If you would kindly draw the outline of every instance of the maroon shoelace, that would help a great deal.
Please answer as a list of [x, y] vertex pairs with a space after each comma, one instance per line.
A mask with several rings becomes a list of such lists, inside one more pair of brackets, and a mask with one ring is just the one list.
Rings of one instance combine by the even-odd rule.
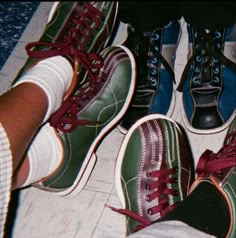
[[[85, 44], [90, 44], [90, 39], [94, 34], [94, 29], [90, 26], [90, 22], [95, 22], [95, 28], [98, 29], [103, 18], [104, 18], [103, 14], [99, 10], [88, 3], [82, 3], [84, 11], [78, 11], [77, 15], [73, 19], [71, 23], [71, 27], [68, 29], [67, 33], [64, 37], [64, 42], [60, 43], [40, 42], [32, 42], [26, 45], [26, 51], [30, 57], [42, 59], [50, 57], [59, 55], [64, 56], [68, 55], [79, 61], [83, 66], [88, 73], [91, 78], [93, 78], [93, 73], [90, 68], [102, 68], [102, 63], [94, 63], [94, 61], [103, 62], [102, 58], [99, 54], [95, 53], [85, 53]], [[35, 51], [31, 50], [36, 46], [43, 46], [50, 47], [46, 50], [42, 51]], [[84, 42], [81, 40], [84, 39]]]
[[229, 140], [230, 142], [229, 143], [224, 145], [217, 153], [214, 153], [210, 150], [206, 150], [202, 155], [199, 160], [197, 167], [196, 172], [198, 176], [208, 176], [210, 173], [215, 172], [221, 174], [222, 170], [236, 166], [236, 131], [229, 133], [226, 137], [225, 141]]
[[90, 99], [94, 97], [94, 96], [101, 86], [102, 77], [98, 76], [96, 77], [86, 81], [89, 81], [89, 86], [84, 87], [80, 87], [78, 91], [77, 90], [77, 95], [72, 96], [62, 102], [60, 109], [53, 114], [50, 119], [50, 125], [64, 132], [72, 132], [79, 125], [87, 125], [96, 124], [100, 122], [98, 121], [79, 120], [77, 116], [78, 112], [83, 108]]
[[[74, 73], [72, 83], [74, 86], [78, 81], [78, 75], [79, 63], [83, 66], [88, 75], [87, 82], [83, 82], [83, 85], [89, 85], [86, 87], [80, 87], [80, 91], [79, 96], [70, 96], [72, 92], [72, 89], [68, 89], [70, 95], [65, 97], [59, 110], [51, 117], [50, 124], [54, 127], [64, 132], [71, 132], [79, 125], [91, 124], [96, 122], [90, 122], [86, 120], [77, 120], [77, 114], [86, 100], [92, 97], [97, 91], [101, 82], [101, 77], [98, 77], [99, 71], [103, 66], [104, 64], [103, 58], [97, 53], [85, 53], [85, 44], [90, 44], [90, 39], [94, 34], [94, 29], [90, 26], [90, 22], [94, 22], [95, 26], [95, 29], [98, 29], [104, 16], [99, 10], [88, 3], [81, 3], [83, 6], [83, 11], [78, 10], [77, 14], [71, 23], [71, 28], [69, 29], [64, 37], [64, 42], [60, 43], [38, 42], [32, 42], [26, 45], [26, 50], [29, 56], [34, 58], [43, 59], [55, 56], [71, 56], [74, 60]], [[43, 51], [34, 51], [33, 48], [37, 46], [44, 46], [49, 48]], [[81, 40], [84, 39], [84, 42]]]
[[[172, 184], [177, 183], [177, 182], [176, 178], [170, 177], [176, 173], [176, 169], [174, 168], [172, 169], [164, 169], [157, 171], [152, 171], [147, 174], [148, 177], [153, 179], [153, 182], [149, 184], [146, 184], [146, 189], [150, 191], [150, 195], [146, 196], [146, 201], [149, 202], [153, 201], [154, 199], [158, 198], [158, 204], [157, 204], [153, 207], [149, 208], [147, 212], [149, 215], [153, 215], [159, 213], [160, 213], [160, 218], [166, 215], [167, 214], [176, 207], [176, 203], [171, 205], [169, 204], [169, 200], [168, 195], [176, 196], [178, 195], [178, 191], [174, 189], [168, 188], [167, 184]], [[133, 232], [135, 232], [146, 227], [147, 226], [151, 224], [151, 221], [136, 213], [130, 210], [126, 209], [118, 209], [108, 205], [105, 206], [115, 211], [128, 217], [140, 223], [138, 226], [136, 226]]]

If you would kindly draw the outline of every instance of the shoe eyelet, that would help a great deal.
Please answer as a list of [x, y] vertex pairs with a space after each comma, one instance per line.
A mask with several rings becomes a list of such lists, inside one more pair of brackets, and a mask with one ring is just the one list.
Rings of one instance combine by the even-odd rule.
[[196, 76], [194, 76], [192, 80], [194, 82], [192, 83], [198, 84], [199, 82], [199, 78]]
[[151, 173], [147, 172], [146, 174], [147, 178], [150, 178], [151, 177]]
[[151, 84], [152, 86], [156, 86], [157, 84], [157, 83], [155, 79], [151, 79]]
[[147, 202], [150, 202], [150, 197], [151, 196], [147, 195], [146, 194], [145, 199]]
[[217, 39], [221, 38], [221, 33], [217, 31], [216, 33], [215, 31], [215, 35]]
[[200, 56], [196, 56], [195, 58], [197, 62], [201, 62], [202, 58]]
[[151, 185], [147, 184], [145, 185], [145, 189], [149, 191], [150, 190], [150, 186]]
[[200, 72], [200, 68], [198, 67], [196, 67], [195, 70], [196, 73], [199, 73]]
[[221, 47], [222, 46], [218, 43], [217, 42], [216, 46], [219, 50]]
[[151, 72], [152, 75], [156, 75], [157, 74], [157, 70], [156, 69], [152, 69]]
[[152, 36], [154, 36], [153, 39], [155, 40], [159, 40], [160, 38], [159, 34], [156, 33]]
[[147, 211], [148, 215], [153, 215], [153, 213], [151, 209], [148, 209]]
[[219, 77], [215, 76], [214, 79], [215, 84], [216, 83], [219, 83], [220, 80]]
[[216, 63], [220, 62], [219, 61], [218, 59], [213, 58], [213, 62]]
[[160, 47], [156, 46], [153, 48], [158, 52], [159, 52], [159, 48]]
[[194, 38], [197, 38], [198, 36], [198, 32], [194, 32]]
[[195, 48], [197, 50], [200, 48], [198, 43], [197, 45], [196, 43]]
[[157, 58], [152, 58], [151, 61], [152, 64], [156, 64], [157, 62]]
[[217, 67], [215, 68], [214, 68], [213, 72], [214, 74], [218, 74], [219, 72], [219, 68]]

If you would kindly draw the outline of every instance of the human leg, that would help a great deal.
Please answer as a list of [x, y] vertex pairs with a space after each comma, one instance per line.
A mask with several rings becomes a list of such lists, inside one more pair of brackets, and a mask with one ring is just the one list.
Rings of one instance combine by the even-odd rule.
[[65, 59], [56, 57], [46, 60], [44, 60], [37, 64], [31, 69], [20, 79], [16, 85], [1, 96], [0, 107], [1, 105], [0, 120], [8, 136], [11, 145], [11, 149], [14, 161], [14, 168], [19, 167], [19, 162], [36, 132], [43, 122], [49, 118], [49, 115], [56, 111], [60, 105], [63, 96], [70, 84], [72, 76], [72, 70], [69, 62]]
[[[118, 6], [118, 2], [95, 2], [91, 3], [83, 2], [58, 2], [53, 5], [48, 18], [48, 23], [43, 34], [38, 42], [32, 42], [26, 45], [26, 50], [30, 57], [20, 71], [15, 80], [16, 84], [18, 83], [20, 77], [24, 75], [27, 70], [32, 67], [34, 68], [34, 64], [45, 58], [49, 58], [56, 55], [62, 56], [68, 59], [74, 69], [74, 73], [71, 86], [64, 97], [64, 103], [68, 103], [66, 99], [71, 100], [70, 97], [76, 87], [85, 80], [84, 75], [87, 70], [90, 77], [92, 73], [90, 70], [92, 61], [96, 61], [94, 67], [97, 71], [102, 65], [103, 58], [97, 54], [101, 50], [108, 44], [115, 24], [116, 17]], [[43, 149], [48, 141], [47, 149], [53, 140], [57, 141], [57, 137], [53, 127], [46, 125], [47, 129], [44, 127], [39, 130], [37, 135], [31, 145], [27, 155], [27, 159], [24, 161], [15, 177], [15, 188], [21, 187], [22, 185], [28, 185], [32, 182], [36, 182], [34, 178], [28, 179], [29, 181], [25, 184], [23, 182], [27, 177], [25, 171], [32, 171], [37, 164], [38, 158], [41, 153], [42, 156]], [[41, 137], [51, 138], [51, 140], [43, 140]], [[44, 166], [42, 158], [41, 164], [40, 168]], [[48, 158], [48, 155], [44, 154], [44, 157]], [[60, 142], [59, 149], [62, 150]], [[99, 64], [96, 62], [100, 60]], [[43, 176], [38, 179], [47, 176]]]
[[[10, 192], [13, 187], [14, 189], [14, 177], [18, 172], [18, 170], [21, 166], [22, 162], [25, 163], [25, 157], [30, 144], [40, 128], [52, 113], [57, 110], [63, 97], [71, 82], [72, 76], [72, 71], [70, 63], [65, 59], [56, 57], [51, 59], [43, 60], [31, 69], [27, 71], [25, 75], [18, 81], [18, 85], [16, 85], [0, 96], [0, 127], [1, 131], [0, 140], [0, 170], [1, 174], [0, 185], [0, 198], [1, 202], [0, 211], [0, 225], [1, 229], [0, 234], [2, 236], [4, 232], [4, 226], [7, 213], [8, 205], [10, 198]], [[48, 169], [51, 157], [49, 156], [45, 164], [44, 168]], [[24, 176], [27, 176], [30, 170], [26, 169], [20, 173]], [[48, 149], [46, 145], [43, 149], [44, 150]], [[46, 143], [48, 138], [44, 137]]]
[[[66, 97], [58, 111], [55, 112], [49, 121], [50, 125], [60, 142], [64, 156], [60, 165], [51, 174], [40, 179], [33, 184], [37, 188], [63, 195], [76, 194], [82, 189], [88, 178], [96, 161], [95, 149], [99, 143], [110, 129], [118, 122], [124, 113], [132, 97], [136, 77], [135, 64], [132, 54], [126, 47], [120, 46], [107, 48], [102, 50], [110, 34], [116, 18], [117, 7], [117, 3], [113, 2], [95, 2], [91, 3], [61, 3], [57, 9], [62, 9], [64, 4], [72, 8], [73, 14], [68, 15], [63, 15], [67, 19], [64, 25], [68, 24], [68, 33], [76, 31], [70, 42], [70, 36], [56, 38], [59, 34], [55, 34], [48, 37], [52, 32], [54, 22], [48, 26], [43, 37], [38, 42], [30, 43], [27, 48], [30, 56], [28, 63], [36, 62], [34, 58], [48, 57], [52, 54], [61, 54], [68, 58], [73, 66], [79, 61], [79, 72], [74, 68], [76, 77], [78, 77], [80, 81], [72, 91], [70, 95]], [[49, 41], [54, 37], [59, 43]], [[31, 46], [35, 46], [35, 50], [31, 50]], [[66, 42], [62, 43], [63, 38]], [[73, 18], [76, 13], [77, 17]], [[68, 44], [66, 48], [64, 44]], [[76, 29], [73, 28], [77, 25]]]

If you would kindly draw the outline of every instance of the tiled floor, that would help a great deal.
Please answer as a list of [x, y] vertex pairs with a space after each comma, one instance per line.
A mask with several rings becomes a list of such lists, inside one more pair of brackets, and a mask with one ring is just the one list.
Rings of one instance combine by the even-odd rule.
[[[77, 196], [72, 199], [61, 197], [33, 188], [28, 188], [23, 190], [18, 193], [13, 193], [12, 205], [18, 206], [16, 210], [12, 209], [15, 213], [15, 222], [11, 224], [12, 228], [7, 237], [18, 238], [120, 238], [125, 236], [125, 217], [112, 211], [103, 205], [108, 204], [119, 208], [121, 205], [118, 199], [114, 185], [114, 170], [116, 157], [118, 149], [123, 137], [116, 128], [103, 140], [97, 151], [97, 163], [91, 176], [83, 191]], [[24, 45], [28, 42], [37, 40], [41, 34], [46, 21], [48, 12], [52, 3], [48, 2], [42, 2], [32, 21], [9, 59], [0, 73], [1, 82], [0, 93], [6, 90], [14, 78], [18, 70], [24, 62], [26, 55], [24, 51]], [[196, 162], [202, 152], [207, 148], [217, 151], [221, 146], [226, 131], [217, 134], [205, 135], [194, 134], [186, 130], [195, 161]], [[185, 64], [187, 51], [185, 22], [182, 18], [183, 33], [177, 53], [176, 65], [175, 69], [177, 82], [178, 83], [182, 71]], [[176, 92], [176, 106], [172, 118], [183, 125], [180, 112], [181, 98], [181, 94]], [[120, 43], [126, 34], [125, 29], [125, 25], [122, 23], [119, 33], [115, 40], [114, 44]]]

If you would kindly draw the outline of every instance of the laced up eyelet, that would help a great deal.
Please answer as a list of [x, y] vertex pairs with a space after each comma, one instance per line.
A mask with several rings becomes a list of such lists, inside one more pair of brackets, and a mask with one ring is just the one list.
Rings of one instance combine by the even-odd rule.
[[146, 173], [147, 178], [150, 178], [151, 177], [151, 173], [149, 172]]
[[148, 184], [146, 184], [145, 187], [146, 190], [150, 190], [150, 185]]
[[153, 211], [150, 209], [147, 210], [148, 215], [153, 215]]

